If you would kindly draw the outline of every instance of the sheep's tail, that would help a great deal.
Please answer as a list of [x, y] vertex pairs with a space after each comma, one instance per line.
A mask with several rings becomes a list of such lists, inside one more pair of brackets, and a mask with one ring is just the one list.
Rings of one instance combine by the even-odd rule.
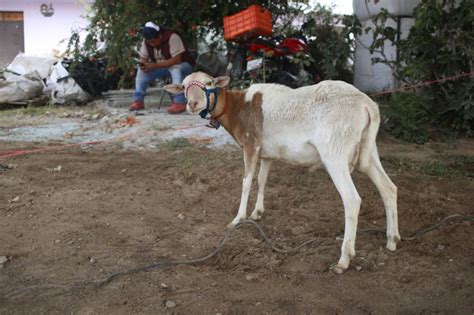
[[377, 150], [376, 143], [376, 139], [380, 124], [380, 120], [381, 121], [379, 108], [377, 104], [370, 99], [371, 104], [368, 104], [364, 107], [366, 111], [368, 119], [367, 124], [362, 133], [361, 137], [360, 154], [359, 158], [358, 169], [361, 170], [367, 169], [369, 165], [371, 156], [373, 152]]

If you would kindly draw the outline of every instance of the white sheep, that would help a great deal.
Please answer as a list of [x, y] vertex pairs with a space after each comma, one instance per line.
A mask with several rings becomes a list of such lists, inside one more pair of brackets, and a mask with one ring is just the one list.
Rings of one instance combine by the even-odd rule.
[[387, 249], [394, 251], [400, 238], [398, 228], [397, 205], [397, 189], [385, 172], [381, 164], [376, 145], [376, 135], [381, 121], [378, 106], [366, 95], [351, 85], [341, 81], [323, 81], [316, 85], [293, 89], [279, 84], [255, 84], [246, 90], [240, 91], [224, 89], [229, 82], [229, 77], [220, 77], [214, 78], [202, 72], [196, 72], [186, 77], [182, 84], [171, 84], [164, 88], [170, 93], [185, 93], [187, 100], [187, 109], [192, 115], [207, 110], [213, 118], [217, 119], [243, 149], [245, 169], [240, 206], [237, 215], [228, 226], [233, 227], [246, 217], [247, 204], [252, 181], [258, 160], [262, 162], [258, 176], [258, 194], [255, 208], [249, 218], [256, 220], [260, 219], [264, 211], [264, 189], [272, 160], [280, 160], [299, 165], [310, 166], [314, 169], [322, 164], [330, 175], [343, 201], [345, 217], [345, 229], [340, 259], [332, 271], [341, 274], [348, 268], [351, 259], [355, 254], [355, 244], [357, 224], [361, 200], [351, 177], [351, 172], [356, 169], [368, 175], [381, 194], [386, 211], [387, 221]]

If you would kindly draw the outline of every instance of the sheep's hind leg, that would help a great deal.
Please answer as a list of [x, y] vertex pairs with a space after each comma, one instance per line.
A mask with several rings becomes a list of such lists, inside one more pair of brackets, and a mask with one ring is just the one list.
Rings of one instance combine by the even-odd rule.
[[249, 218], [253, 220], [260, 220], [264, 211], [264, 191], [270, 167], [272, 163], [272, 160], [261, 159], [260, 168], [258, 176], [258, 194], [256, 204], [254, 210]]
[[350, 174], [348, 163], [339, 161], [335, 162], [324, 162], [325, 166], [343, 201], [345, 216], [345, 226], [343, 243], [341, 249], [341, 256], [337, 265], [333, 267], [333, 271], [338, 274], [342, 274], [349, 266], [350, 261], [355, 255], [355, 244], [358, 216], [361, 203], [361, 199], [357, 191]]
[[247, 208], [248, 200], [253, 178], [258, 160], [259, 151], [259, 147], [248, 146], [244, 146], [244, 161], [245, 169], [243, 181], [242, 192], [240, 204], [237, 216], [233, 220], [227, 227], [232, 228], [236, 226], [241, 220], [246, 219], [247, 215]]
[[390, 179], [382, 167], [377, 150], [376, 149], [371, 153], [368, 166], [364, 169], [362, 171], [368, 175], [377, 188], [383, 200], [384, 206], [386, 210], [387, 233], [387, 241], [386, 248], [392, 251], [396, 251], [397, 244], [400, 240], [400, 236], [398, 228], [397, 198], [397, 188]]

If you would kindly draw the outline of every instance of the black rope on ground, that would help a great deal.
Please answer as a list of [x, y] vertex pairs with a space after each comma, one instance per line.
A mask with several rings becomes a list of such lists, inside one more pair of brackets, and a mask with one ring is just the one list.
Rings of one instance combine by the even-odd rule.
[[[51, 284], [29, 286], [25, 288], [14, 290], [1, 298], [10, 298], [36, 290], [55, 289], [65, 289], [56, 295], [63, 294], [79, 289], [90, 287], [98, 288], [109, 283], [115, 279], [122, 276], [154, 269], [177, 266], [178, 265], [189, 265], [203, 262], [215, 256], [220, 252], [232, 233], [236, 229], [225, 229], [224, 236], [220, 241], [216, 248], [208, 254], [204, 256], [187, 260], [175, 260], [159, 262], [146, 265], [110, 274], [108, 277], [100, 280], [92, 280], [80, 282], [71, 285]], [[303, 242], [299, 245], [293, 248], [287, 249], [281, 249], [274, 246], [270, 238], [268, 238], [259, 224], [252, 220], [242, 220], [237, 226], [237, 228], [245, 224], [253, 225], [267, 246], [276, 252], [285, 254], [294, 252], [307, 245], [317, 240], [317, 238], [313, 238]], [[462, 218], [459, 222], [468, 221], [474, 221], [474, 216], [470, 215], [453, 214], [446, 217], [434, 224], [426, 228], [418, 230], [410, 236], [406, 237], [401, 237], [402, 241], [409, 241], [414, 240], [427, 233], [439, 227], [448, 221], [455, 218]], [[368, 228], [359, 230], [358, 233], [370, 232], [385, 233], [385, 229]]]
[[[474, 221], [474, 216], [470, 215], [452, 214], [454, 215], [448, 215], [438, 222], [426, 228], [419, 230], [415, 232], [410, 236], [401, 236], [401, 241], [411, 241], [416, 239], [430, 231], [434, 230], [444, 224], [448, 221], [455, 218], [463, 218], [460, 222], [467, 221]], [[359, 233], [370, 232], [381, 233], [386, 233], [386, 229], [378, 228], [367, 228], [365, 229], [361, 229], [356, 232]], [[343, 238], [342, 234], [335, 239], [342, 240]]]
[[289, 253], [294, 252], [307, 245], [319, 239], [317, 238], [313, 238], [308, 240], [293, 248], [287, 249], [281, 249], [274, 246], [270, 238], [268, 238], [259, 224], [252, 220], [242, 220], [238, 225], [237, 227], [244, 224], [249, 224], [254, 225], [261, 237], [265, 242], [267, 246], [276, 252], [285, 254]]
[[155, 269], [180, 265], [188, 265], [203, 262], [217, 255], [221, 250], [231, 234], [232, 230], [224, 230], [224, 236], [214, 250], [208, 254], [202, 257], [186, 260], [176, 260], [159, 262], [114, 273], [103, 279], [80, 282], [70, 285], [61, 285], [51, 284], [30, 286], [25, 288], [15, 290], [4, 297], [9, 298], [39, 289], [66, 289], [59, 294], [64, 294], [74, 290], [89, 287], [95, 287], [97, 288], [109, 283], [116, 278], [126, 275], [146, 271], [151, 269]]

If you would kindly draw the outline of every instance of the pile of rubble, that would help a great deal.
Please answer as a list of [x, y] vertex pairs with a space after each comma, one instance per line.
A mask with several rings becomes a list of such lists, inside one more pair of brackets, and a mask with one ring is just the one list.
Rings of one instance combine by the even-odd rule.
[[[0, 104], [28, 106], [40, 106], [51, 102], [51, 104], [82, 104], [91, 100], [92, 96], [79, 85], [66, 69], [67, 64], [57, 59], [51, 58], [31, 57], [20, 53], [7, 68], [0, 72]], [[132, 102], [134, 89], [123, 89], [121, 90], [111, 90], [101, 94], [105, 99], [106, 105], [113, 107], [128, 107]], [[163, 89], [164, 82], [158, 82], [156, 87], [150, 87], [147, 91], [147, 103], [157, 105], [159, 109], [162, 106], [167, 106], [171, 104], [171, 99], [170, 94]]]
[[0, 104], [21, 105], [45, 105], [50, 99], [53, 104], [59, 104], [70, 103], [79, 104], [84, 103], [90, 100], [91, 96], [80, 87], [70, 75], [60, 60], [53, 58], [31, 57], [20, 53], [0, 74]]

